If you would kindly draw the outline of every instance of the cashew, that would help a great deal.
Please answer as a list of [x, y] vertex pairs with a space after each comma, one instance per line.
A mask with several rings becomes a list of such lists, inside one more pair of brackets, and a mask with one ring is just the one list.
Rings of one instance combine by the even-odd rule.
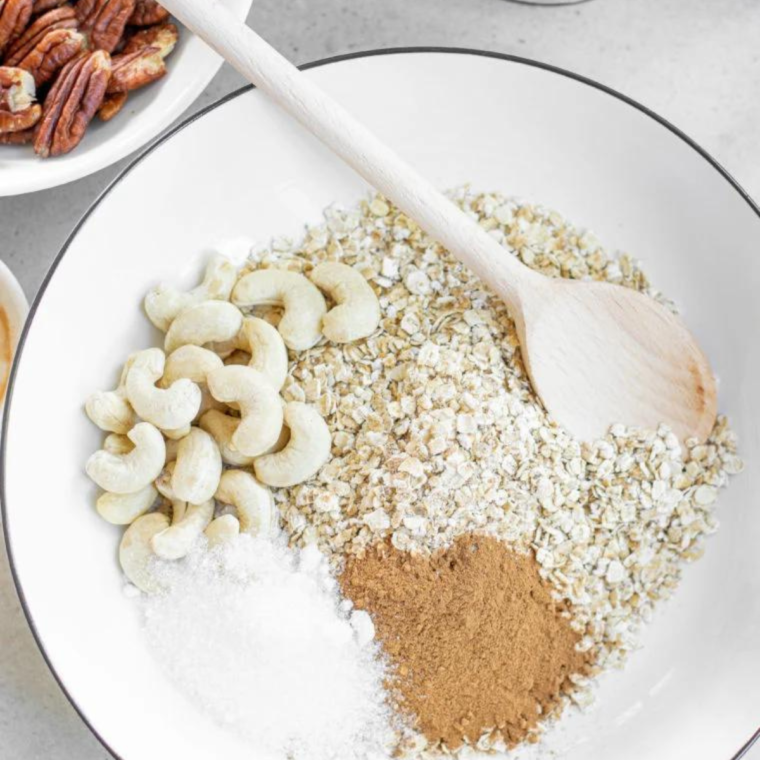
[[225, 361], [238, 350], [244, 348], [239, 332], [237, 335], [230, 339], [222, 341], [212, 342], [208, 344], [208, 348], [220, 358]]
[[212, 371], [223, 366], [223, 362], [214, 352], [196, 345], [183, 345], [171, 353], [166, 359], [163, 375], [160, 384], [164, 388], [168, 387], [177, 380], [185, 378], [199, 384], [205, 384], [207, 375]]
[[133, 450], [134, 445], [126, 435], [111, 433], [104, 440], [102, 448], [106, 451], [113, 454], [126, 454]]
[[216, 354], [224, 359], [224, 364], [247, 365], [267, 376], [272, 384], [279, 390], [285, 382], [288, 370], [288, 360], [287, 349], [283, 340], [276, 328], [264, 320], [256, 317], [245, 317], [240, 332], [231, 340], [210, 344], [210, 346]]
[[150, 543], [153, 536], [169, 527], [169, 518], [158, 512], [153, 512], [137, 518], [127, 529], [122, 538], [119, 550], [119, 558], [122, 569], [129, 581], [146, 593], [154, 593], [161, 590], [161, 586], [153, 574], [153, 565], [155, 558]]
[[249, 317], [244, 319], [241, 332], [246, 345], [246, 349], [251, 355], [249, 366], [265, 375], [278, 391], [282, 388], [288, 373], [288, 359], [287, 350], [279, 331], [264, 320], [254, 317]]
[[174, 512], [174, 510], [171, 502], [163, 498], [159, 503], [157, 507], [154, 511], [158, 512], [162, 514], [168, 518], [171, 522]]
[[187, 507], [187, 503], [178, 498], [175, 494], [171, 483], [175, 468], [176, 462], [172, 461], [167, 464], [155, 482], [154, 485], [160, 495], [165, 499], [165, 503], [161, 507], [171, 518], [172, 524], [177, 524], [184, 516]]
[[191, 424], [187, 424], [179, 428], [173, 429], [163, 429], [162, 432], [169, 441], [174, 441], [178, 442], [190, 432], [191, 428]]
[[[211, 435], [218, 445], [225, 464], [241, 467], [252, 465], [254, 458], [240, 454], [230, 446], [231, 439], [240, 422], [240, 418], [225, 414], [216, 410], [211, 410], [202, 416], [199, 422], [200, 427]], [[263, 452], [263, 455], [280, 451], [286, 446], [290, 436], [290, 430], [283, 425], [279, 436], [273, 445]]]
[[172, 322], [182, 311], [203, 301], [214, 300], [228, 301], [237, 277], [237, 270], [233, 263], [223, 256], [217, 255], [209, 261], [202, 284], [188, 292], [181, 292], [169, 286], [162, 284], [147, 294], [145, 301], [145, 310], [150, 320], [156, 327], [164, 332], [168, 330]]
[[187, 512], [188, 507], [188, 503], [177, 499], [170, 501], [171, 513], [171, 522], [172, 526], [179, 524], [184, 518]]
[[[195, 345], [185, 345], [177, 349], [167, 357], [162, 379], [159, 382], [159, 386], [166, 388], [177, 380], [184, 378], [192, 381], [200, 386], [202, 397], [200, 408], [196, 416], [196, 420], [204, 413], [210, 409], [223, 409], [224, 405], [216, 401], [207, 390], [206, 379], [208, 373], [223, 366], [221, 358], [212, 351]], [[190, 431], [185, 430], [184, 434]]]
[[247, 307], [261, 305], [283, 305], [284, 313], [277, 329], [288, 347], [299, 351], [313, 347], [321, 338], [320, 328], [323, 317], [327, 310], [324, 298], [319, 290], [302, 275], [289, 271], [273, 269], [265, 269], [249, 273], [240, 278], [232, 292], [232, 302], [238, 306]]
[[[266, 455], [276, 453], [282, 451], [287, 445], [290, 439], [290, 431], [287, 425], [283, 424], [280, 434], [276, 442], [265, 451], [262, 455]], [[283, 403], [283, 411], [285, 405]]]
[[158, 493], [155, 487], [150, 483], [143, 488], [131, 494], [117, 494], [105, 492], [99, 497], [96, 503], [96, 508], [99, 515], [110, 523], [118, 525], [129, 525], [136, 519], [150, 510], [156, 500]]
[[166, 451], [166, 462], [167, 464], [175, 461], [177, 457], [177, 453], [179, 442], [178, 440], [169, 439], [165, 441]]
[[172, 323], [166, 335], [165, 342], [165, 349], [167, 353], [171, 353], [183, 345], [196, 345], [201, 346], [207, 343], [230, 340], [236, 336], [242, 325], [243, 316], [238, 308], [227, 302], [221, 301], [206, 301], [189, 308], [182, 312]]
[[199, 428], [194, 428], [179, 442], [176, 462], [171, 481], [171, 487], [177, 498], [192, 504], [200, 504], [212, 498], [218, 486], [222, 471], [222, 460], [219, 448], [211, 435]]
[[201, 391], [195, 383], [187, 379], [179, 379], [168, 388], [158, 388], [155, 384], [162, 377], [165, 366], [165, 355], [159, 348], [151, 348], [134, 354], [132, 365], [127, 375], [126, 384], [127, 397], [133, 408], [141, 418], [168, 432], [173, 437], [182, 435], [181, 429], [188, 425], [194, 418], [200, 407], [201, 401]]
[[236, 403], [240, 406], [241, 420], [230, 441], [230, 448], [246, 456], [257, 456], [265, 451], [276, 442], [281, 432], [283, 421], [283, 411], [280, 399], [277, 391], [263, 374], [249, 367], [235, 366], [225, 366], [208, 374], [209, 389], [216, 400], [228, 403]]
[[216, 499], [225, 504], [230, 504], [236, 508], [241, 532], [257, 535], [270, 535], [278, 529], [278, 513], [271, 493], [268, 488], [261, 485], [250, 473], [240, 470], [228, 470], [223, 473], [216, 495]]
[[171, 483], [176, 465], [176, 461], [171, 461], [166, 463], [166, 464], [162, 471], [155, 481], [155, 486], [160, 494], [167, 500], [170, 502], [178, 498], [174, 492]]
[[166, 463], [164, 468], [155, 481], [155, 485], [159, 493], [166, 499], [170, 501], [176, 498], [171, 485], [171, 482], [176, 465], [176, 461], [172, 461]]
[[189, 504], [181, 519], [173, 522], [170, 526], [152, 536], [150, 543], [153, 552], [159, 557], [169, 560], [175, 560], [186, 556], [194, 544], [212, 520], [215, 506], [212, 498], [200, 504]]
[[379, 324], [381, 316], [379, 300], [369, 283], [358, 271], [347, 265], [335, 262], [325, 262], [316, 266], [309, 276], [312, 282], [329, 295], [338, 304], [326, 314], [322, 321], [322, 333], [330, 340], [337, 343], [346, 343], [367, 337], [373, 333]]
[[231, 448], [231, 440], [240, 423], [240, 418], [236, 418], [217, 410], [209, 410], [199, 420], [200, 427], [212, 436], [218, 445], [224, 463], [236, 466], [247, 466], [253, 463], [253, 457], [246, 456]]
[[137, 417], [126, 396], [126, 379], [132, 364], [133, 357], [129, 357], [123, 368], [118, 386], [114, 391], [102, 391], [92, 394], [87, 400], [85, 406], [86, 413], [93, 423], [103, 430], [125, 435], [137, 423]]
[[290, 402], [285, 406], [284, 417], [285, 423], [290, 430], [290, 440], [282, 451], [257, 458], [254, 462], [254, 470], [257, 478], [267, 485], [281, 487], [294, 485], [302, 482], [313, 476], [329, 458], [331, 447], [331, 437], [327, 424], [318, 412], [312, 407], [299, 402]]
[[240, 532], [240, 521], [233, 515], [229, 514], [225, 514], [211, 521], [205, 531], [210, 547], [214, 547], [227, 542], [235, 538]]
[[202, 415], [211, 410], [224, 411], [228, 406], [214, 399], [206, 385], [201, 388], [202, 392], [202, 399], [200, 408], [194, 422], [198, 421]]
[[239, 365], [248, 366], [251, 360], [251, 355], [246, 351], [237, 349], [224, 358], [224, 364], [228, 366], [231, 365]]
[[166, 449], [163, 437], [158, 429], [149, 423], [144, 422], [136, 425], [127, 435], [134, 445], [134, 449], [127, 454], [118, 455], [102, 450], [95, 452], [87, 461], [86, 472], [93, 481], [105, 491], [120, 494], [134, 493], [142, 489], [157, 478], [165, 463]]

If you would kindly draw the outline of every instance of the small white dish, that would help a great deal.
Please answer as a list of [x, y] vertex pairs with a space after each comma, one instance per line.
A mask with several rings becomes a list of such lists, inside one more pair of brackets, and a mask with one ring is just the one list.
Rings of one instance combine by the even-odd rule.
[[[69, 154], [55, 158], [41, 159], [36, 156], [31, 146], [0, 146], [0, 196], [16, 195], [54, 187], [84, 177], [112, 164], [148, 143], [177, 118], [197, 99], [223, 64], [223, 60], [207, 46], [180, 25], [180, 40], [167, 62], [168, 72], [162, 79], [131, 94], [123, 111], [110, 121], [103, 123], [95, 116], [81, 143]], [[250, 9], [253, 0], [223, 0], [239, 18], [245, 19]]]
[[[361, 54], [331, 61], [307, 73], [441, 188], [472, 182], [473, 188], [499, 190], [555, 207], [575, 223], [591, 227], [608, 247], [626, 249], [642, 259], [655, 284], [677, 301], [720, 376], [720, 409], [732, 417], [747, 468], [722, 495], [717, 513], [723, 526], [707, 545], [705, 558], [687, 569], [675, 598], [662, 605], [626, 669], [603, 678], [596, 708], [587, 714], [569, 713], [548, 741], [564, 760], [725, 759], [736, 757], [760, 725], [760, 508], [760, 345], [759, 341], [760, 211], [710, 158], [667, 123], [619, 95], [567, 73], [517, 59], [468, 51], [427, 50]], [[68, 241], [35, 304], [14, 373], [4, 427], [5, 443], [1, 487], [9, 555], [27, 616], [46, 659], [81, 716], [115, 756], [124, 760], [205, 759], [248, 760], [250, 752], [176, 691], [148, 650], [133, 601], [125, 598], [115, 552], [122, 531], [101, 521], [94, 509], [96, 489], [84, 474], [84, 461], [103, 439], [83, 414], [83, 401], [91, 391], [114, 386], [125, 356], [158, 340], [139, 306], [147, 289], [160, 280], [190, 281], [199, 271], [202, 254], [219, 239], [246, 235], [261, 244], [278, 235], [296, 236], [331, 203], [354, 204], [368, 189], [356, 176], [255, 90], [249, 89], [225, 100], [183, 126], [133, 164], [90, 211]]]
[[6, 384], [9, 378], [10, 365], [6, 365], [7, 358], [14, 355], [29, 308], [25, 295], [18, 281], [11, 271], [1, 260], [0, 262], [0, 414], [4, 408]]

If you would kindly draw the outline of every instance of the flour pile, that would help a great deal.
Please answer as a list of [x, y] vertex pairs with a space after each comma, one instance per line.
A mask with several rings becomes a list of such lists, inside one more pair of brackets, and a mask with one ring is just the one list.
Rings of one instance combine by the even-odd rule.
[[261, 750], [296, 760], [361, 760], [388, 756], [388, 747], [394, 743], [391, 713], [383, 686], [386, 673], [368, 614], [350, 611], [350, 603], [341, 602], [336, 583], [324, 558], [314, 546], [295, 552], [282, 543], [242, 536], [210, 552], [201, 545], [181, 563], [162, 563], [157, 571], [168, 592], [143, 599], [146, 629], [152, 649], [175, 683], [204, 711]]

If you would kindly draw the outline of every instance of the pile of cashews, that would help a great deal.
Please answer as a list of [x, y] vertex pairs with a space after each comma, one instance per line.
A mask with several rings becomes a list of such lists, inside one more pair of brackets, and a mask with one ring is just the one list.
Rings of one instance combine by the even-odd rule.
[[[380, 324], [380, 305], [373, 290], [359, 271], [338, 262], [321, 262], [306, 276], [294, 272], [267, 268], [241, 274], [229, 259], [217, 254], [210, 260], [202, 284], [186, 293], [162, 284], [147, 295], [144, 306], [150, 321], [165, 334], [164, 348], [150, 348], [132, 354], [125, 363], [117, 389], [93, 394], [85, 404], [87, 416], [107, 434], [102, 448], [88, 459], [85, 472], [104, 491], [97, 500], [97, 512], [111, 524], [128, 526], [120, 543], [119, 558], [126, 577], [147, 594], [161, 590], [153, 559], [176, 560], [186, 556], [203, 533], [212, 547], [243, 533], [266, 536], [279, 530], [279, 517], [270, 487], [289, 487], [313, 477], [330, 457], [331, 438], [327, 424], [315, 408], [300, 402], [286, 402], [279, 395], [289, 372], [288, 351], [305, 351], [324, 339], [341, 344], [370, 336]], [[280, 306], [283, 314], [277, 327], [250, 313], [259, 306]], [[335, 303], [329, 311], [323, 292]]]

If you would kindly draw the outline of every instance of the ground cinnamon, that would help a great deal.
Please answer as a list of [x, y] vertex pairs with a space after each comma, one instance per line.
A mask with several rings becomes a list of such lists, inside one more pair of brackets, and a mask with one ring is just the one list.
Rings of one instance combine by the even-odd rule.
[[416, 726], [430, 742], [456, 749], [465, 742], [476, 743], [482, 735], [495, 729], [510, 746], [524, 740], [542, 717], [557, 710], [563, 692], [571, 688], [568, 675], [588, 670], [588, 656], [575, 650], [579, 639], [550, 593], [532, 556], [518, 555], [496, 539], [469, 535], [458, 539], [450, 548], [431, 557], [415, 556], [383, 543], [371, 549], [361, 558], [350, 558], [341, 579], [344, 594], [373, 617], [378, 636], [395, 667], [400, 706], [416, 717]]

